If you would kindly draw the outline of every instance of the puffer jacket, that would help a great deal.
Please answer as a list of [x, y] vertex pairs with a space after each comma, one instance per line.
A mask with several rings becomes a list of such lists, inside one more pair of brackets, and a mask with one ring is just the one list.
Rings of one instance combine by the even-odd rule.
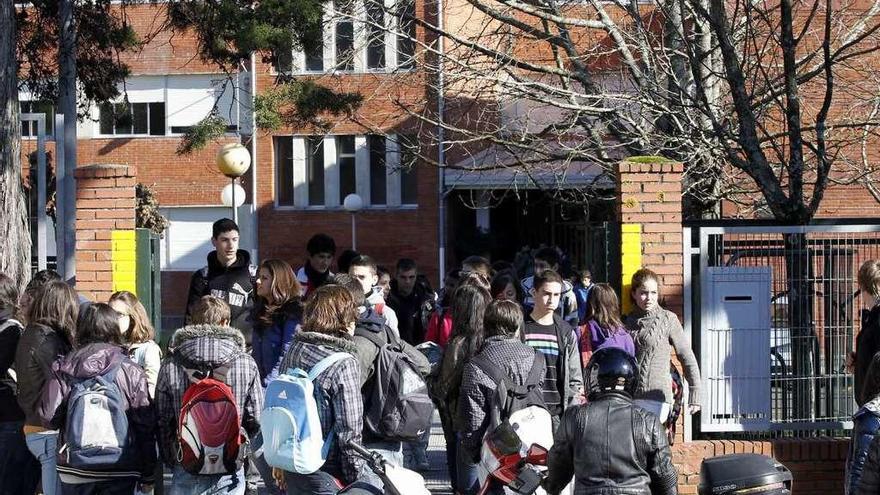
[[49, 326], [37, 323], [27, 325], [18, 343], [15, 358], [15, 368], [17, 379], [17, 401], [25, 415], [25, 424], [39, 427], [42, 423], [38, 408], [45, 382], [53, 375], [51, 369], [54, 362], [68, 353], [71, 349], [71, 343], [59, 332]]
[[238, 249], [235, 262], [229, 266], [224, 266], [218, 261], [216, 250], [207, 255], [207, 265], [193, 273], [191, 280], [186, 311], [186, 318], [189, 323], [192, 308], [199, 299], [206, 295], [212, 295], [227, 302], [231, 310], [231, 320], [230, 325], [240, 330], [245, 338], [247, 344], [250, 344], [253, 323], [250, 317], [254, 304], [254, 293], [257, 267], [251, 263], [249, 251]]
[[565, 411], [548, 458], [548, 476], [543, 485], [549, 494], [555, 495], [565, 488], [574, 476], [574, 495], [677, 495], [677, 474], [672, 462], [665, 431], [656, 416], [634, 406], [631, 399], [619, 393], [609, 393], [585, 405], [576, 406]]
[[263, 386], [266, 386], [280, 374], [280, 364], [291, 343], [292, 339], [302, 321], [302, 306], [299, 300], [293, 300], [286, 303], [276, 310], [272, 316], [272, 325], [267, 327], [258, 317], [259, 307], [255, 313], [253, 319], [255, 324], [252, 336], [252, 355], [258, 367]]
[[68, 400], [72, 385], [80, 381], [106, 374], [118, 365], [119, 369], [115, 377], [115, 383], [124, 397], [129, 427], [133, 435], [133, 448], [137, 450], [137, 463], [127, 466], [119, 466], [116, 471], [85, 473], [79, 470], [65, 470], [64, 456], [58, 455], [58, 470], [63, 480], [67, 477], [95, 480], [118, 479], [128, 474], [146, 483], [152, 483], [156, 461], [156, 438], [154, 409], [150, 399], [147, 377], [142, 368], [128, 358], [121, 347], [106, 343], [93, 343], [76, 350], [54, 364], [52, 368], [52, 375], [47, 381], [43, 390], [38, 410], [43, 426], [64, 431]]
[[314, 379], [315, 389], [326, 399], [318, 402], [318, 410], [324, 438], [332, 430], [335, 434], [326, 462], [321, 470], [341, 479], [346, 484], [354, 482], [363, 468], [365, 461], [348, 445], [352, 442], [362, 444], [362, 437], [364, 412], [359, 365], [354, 357], [357, 353], [357, 349], [350, 337], [334, 336], [312, 332], [301, 331], [294, 336], [293, 343], [282, 363], [282, 369], [298, 368], [304, 370], [310, 370], [320, 361], [331, 354], [339, 352], [351, 354], [353, 359], [343, 359], [335, 363]]
[[225, 364], [230, 366], [225, 382], [233, 391], [242, 426], [251, 438], [259, 432], [259, 422], [264, 396], [256, 363], [246, 351], [245, 340], [240, 331], [231, 327], [212, 325], [190, 325], [176, 331], [169, 342], [169, 355], [163, 361], [158, 378], [155, 401], [157, 412], [160, 451], [166, 464], [172, 467], [177, 464], [177, 427], [184, 394], [191, 382], [180, 360], [185, 360], [188, 364], [213, 369]]
[[847, 458], [845, 491], [846, 495], [854, 495], [860, 482], [870, 446], [872, 441], [880, 430], [880, 397], [876, 397], [870, 401], [864, 404], [853, 416], [854, 425], [850, 448]]

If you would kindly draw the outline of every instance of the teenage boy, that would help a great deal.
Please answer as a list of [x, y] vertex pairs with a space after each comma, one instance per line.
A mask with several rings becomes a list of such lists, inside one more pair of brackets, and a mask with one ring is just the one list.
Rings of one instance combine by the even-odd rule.
[[534, 287], [532, 291], [534, 306], [525, 324], [524, 342], [544, 355], [546, 366], [546, 373], [542, 388], [544, 400], [556, 427], [564, 410], [571, 405], [580, 403], [583, 392], [582, 368], [575, 333], [571, 326], [556, 313], [563, 290], [563, 278], [553, 270], [546, 270], [534, 277]]
[[191, 323], [193, 307], [206, 295], [211, 295], [225, 301], [231, 309], [231, 325], [241, 331], [247, 344], [251, 343], [252, 323], [249, 317], [253, 307], [255, 282], [257, 267], [252, 264], [248, 251], [239, 249], [240, 231], [238, 225], [232, 220], [225, 218], [214, 222], [211, 242], [215, 249], [207, 255], [207, 265], [192, 275], [186, 312], [186, 322]]
[[395, 310], [388, 306], [385, 301], [383, 289], [378, 284], [379, 277], [375, 261], [367, 255], [359, 255], [350, 262], [348, 270], [348, 275], [355, 279], [360, 285], [367, 305], [376, 313], [385, 319], [386, 324], [390, 327], [395, 334], [399, 336], [399, 323]]
[[301, 285], [303, 298], [306, 298], [310, 292], [323, 285], [328, 284], [332, 280], [333, 274], [330, 270], [336, 251], [336, 244], [332, 237], [326, 234], [320, 233], [311, 237], [307, 243], [306, 249], [308, 253], [308, 257], [303, 267], [298, 270], [296, 274], [297, 278]]
[[415, 260], [404, 258], [397, 262], [395, 276], [387, 303], [397, 314], [399, 332], [402, 339], [412, 345], [418, 345], [424, 342], [429, 317], [434, 307], [436, 296], [424, 281], [418, 282], [418, 270]]
[[[188, 387], [193, 383], [187, 370], [200, 369], [215, 369], [221, 366], [228, 367], [223, 381], [232, 388], [240, 418], [240, 427], [244, 429], [250, 438], [256, 438], [260, 430], [259, 421], [264, 395], [257, 365], [246, 349], [244, 338], [240, 331], [229, 326], [231, 315], [229, 307], [224, 301], [212, 296], [205, 296], [197, 301], [192, 308], [191, 318], [192, 324], [176, 331], [169, 342], [169, 356], [163, 361], [158, 378], [155, 401], [157, 410], [160, 450], [165, 464], [173, 469], [172, 483], [168, 492], [172, 495], [188, 495], [193, 493], [234, 494], [244, 493], [245, 482], [244, 469], [240, 467], [235, 474], [195, 475], [183, 469], [178, 460], [178, 422], [184, 395]], [[264, 480], [271, 479], [267, 472]]]
[[592, 278], [592, 274], [590, 270], [585, 268], [576, 271], [576, 277], [573, 289], [577, 303], [578, 325], [583, 325], [587, 323], [587, 312], [590, 294], [593, 288]]
[[[555, 248], [549, 247], [545, 247], [538, 250], [534, 257], [534, 275], [523, 279], [521, 283], [524, 299], [523, 304], [527, 313], [531, 310], [534, 304], [532, 294], [536, 276], [547, 270], [551, 270], [558, 273], [560, 264], [560, 257], [558, 252]], [[570, 282], [563, 280], [561, 292], [561, 299], [555, 311], [560, 317], [571, 325], [576, 327], [579, 323], [578, 318], [578, 307], [572, 284]]]

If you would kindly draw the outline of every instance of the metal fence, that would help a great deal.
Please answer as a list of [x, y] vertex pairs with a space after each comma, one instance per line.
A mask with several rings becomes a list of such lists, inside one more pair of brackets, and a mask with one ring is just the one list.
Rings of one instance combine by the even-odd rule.
[[851, 428], [851, 416], [855, 408], [852, 375], [845, 370], [846, 355], [852, 351], [861, 320], [863, 302], [857, 290], [857, 271], [864, 260], [880, 258], [880, 226], [842, 222], [801, 226], [777, 226], [753, 224], [689, 225], [685, 230], [685, 242], [690, 244], [685, 278], [692, 283], [685, 302], [685, 311], [700, 357], [704, 388], [700, 432], [761, 432], [771, 436], [832, 434]]

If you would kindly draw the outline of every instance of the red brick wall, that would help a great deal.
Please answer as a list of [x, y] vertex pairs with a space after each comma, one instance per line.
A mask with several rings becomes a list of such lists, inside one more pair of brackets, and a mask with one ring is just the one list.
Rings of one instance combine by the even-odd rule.
[[125, 165], [87, 165], [77, 169], [75, 175], [77, 181], [76, 264], [76, 288], [92, 301], [106, 301], [112, 293], [112, 267], [111, 234], [114, 229], [135, 229], [135, 189], [137, 168]]

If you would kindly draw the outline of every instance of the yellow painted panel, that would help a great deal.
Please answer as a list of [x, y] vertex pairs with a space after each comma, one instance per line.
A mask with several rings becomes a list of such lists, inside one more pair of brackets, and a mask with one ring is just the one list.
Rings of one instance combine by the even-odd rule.
[[621, 274], [622, 278], [621, 282], [622, 292], [621, 296], [622, 304], [622, 313], [627, 314], [634, 308], [629, 296], [631, 291], [630, 283], [632, 276], [642, 266], [642, 243], [641, 236], [642, 228], [641, 224], [621, 224]]
[[114, 230], [111, 235], [112, 263], [112, 291], [119, 291], [124, 290], [136, 293], [136, 234], [134, 230]]

